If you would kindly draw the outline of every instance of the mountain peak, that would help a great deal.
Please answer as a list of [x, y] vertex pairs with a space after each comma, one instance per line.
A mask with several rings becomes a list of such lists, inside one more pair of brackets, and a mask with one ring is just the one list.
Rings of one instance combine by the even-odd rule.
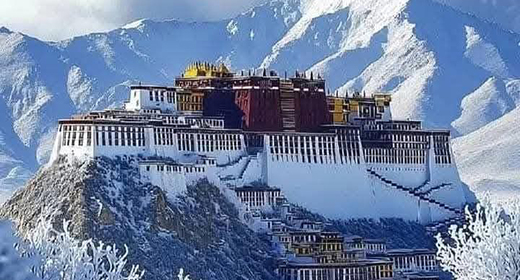
[[122, 27], [122, 29], [136, 29], [146, 24], [146, 22], [151, 21], [148, 19], [141, 19], [134, 21], [130, 23], [129, 23]]
[[5, 33], [10, 34], [14, 33], [12, 31], [4, 26], [0, 26], [0, 33]]

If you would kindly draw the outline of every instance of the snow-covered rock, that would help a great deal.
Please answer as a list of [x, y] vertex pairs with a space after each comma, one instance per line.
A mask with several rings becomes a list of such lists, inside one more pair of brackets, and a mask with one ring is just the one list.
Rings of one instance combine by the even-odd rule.
[[[129, 247], [128, 262], [139, 266], [146, 271], [144, 279], [173, 279], [182, 267], [195, 279], [276, 279], [274, 274], [275, 264], [268, 241], [262, 239], [240, 221], [238, 209], [227, 199], [218, 188], [206, 182], [188, 187], [187, 192], [173, 201], [167, 191], [153, 185], [140, 183], [138, 166], [135, 159], [113, 159], [101, 158], [96, 160], [84, 161], [62, 158], [57, 163], [41, 169], [31, 181], [0, 208], [0, 217], [12, 219], [17, 222], [19, 232], [24, 236], [30, 233], [41, 218], [50, 219], [59, 231], [63, 220], [71, 221], [70, 232], [74, 237], [84, 240], [102, 241], [106, 244], [115, 244], [119, 248]], [[0, 276], [2, 271], [0, 262]]]

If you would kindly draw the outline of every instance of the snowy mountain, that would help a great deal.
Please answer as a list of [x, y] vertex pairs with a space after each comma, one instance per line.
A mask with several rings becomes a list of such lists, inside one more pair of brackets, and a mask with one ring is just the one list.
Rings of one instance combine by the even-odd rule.
[[[140, 20], [108, 33], [91, 34], [59, 42], [44, 42], [4, 28], [0, 29], [0, 108], [3, 118], [0, 124], [0, 189], [7, 196], [48, 159], [57, 120], [77, 112], [120, 105], [127, 95], [127, 86], [138, 81], [149, 83], [170, 84], [189, 62], [200, 60], [225, 62], [236, 70], [254, 67], [269, 67], [279, 71], [310, 70], [322, 73], [327, 79], [330, 89], [344, 95], [347, 90], [393, 93], [393, 115], [398, 118], [424, 119], [428, 127], [451, 127], [455, 135], [477, 139], [487, 125], [498, 120], [504, 130], [515, 125], [503, 116], [513, 112], [520, 102], [520, 35], [509, 30], [520, 31], [515, 11], [519, 5], [513, 2], [491, 8], [504, 13], [498, 19], [496, 13], [488, 14], [489, 4], [485, 1], [470, 6], [458, 1], [450, 2], [448, 7], [440, 0], [402, 0], [388, 1], [366, 0], [301, 0], [279, 1], [275, 0], [229, 20], [200, 23]], [[462, 166], [478, 160], [471, 151], [478, 148], [484, 153], [501, 152], [491, 147], [471, 144], [478, 141], [460, 141], [455, 147]], [[505, 161], [498, 161], [498, 155], [488, 163], [493, 166], [482, 173], [485, 179], [502, 178]], [[504, 135], [504, 140], [513, 136]], [[520, 185], [520, 180], [511, 182]]]
[[520, 108], [516, 108], [501, 118], [468, 135], [459, 138], [454, 141], [454, 148], [463, 181], [471, 185], [474, 191], [481, 194], [488, 192], [496, 200], [510, 199], [512, 194], [520, 194], [520, 153], [518, 146], [520, 142]]

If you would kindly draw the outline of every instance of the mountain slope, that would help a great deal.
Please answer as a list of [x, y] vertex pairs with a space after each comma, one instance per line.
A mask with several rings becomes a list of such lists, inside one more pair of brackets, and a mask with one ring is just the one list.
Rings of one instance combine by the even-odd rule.
[[83, 162], [61, 158], [58, 162], [47, 168], [41, 170], [25, 188], [15, 194], [0, 210], [0, 216], [18, 221], [19, 231], [24, 234], [31, 230], [40, 217], [50, 218], [54, 223], [60, 224], [62, 219], [71, 220], [71, 231], [75, 237], [116, 244], [120, 248], [126, 244], [130, 250], [129, 263], [138, 264], [146, 270], [145, 279], [172, 279], [182, 267], [195, 279], [274, 279], [275, 264], [268, 241], [261, 239], [238, 218], [238, 212], [233, 204], [227, 200], [217, 187], [204, 182], [188, 188], [188, 192], [172, 201], [163, 190], [156, 186], [140, 184], [136, 159], [115, 160], [105, 159]]
[[[137, 82], [170, 84], [188, 63], [198, 60], [225, 62], [237, 70], [254, 67], [272, 67], [279, 71], [310, 70], [320, 72], [327, 78], [329, 87], [343, 95], [347, 91], [388, 92], [393, 94], [393, 115], [398, 118], [422, 119], [429, 128], [452, 128], [455, 136], [462, 136], [480, 129], [516, 108], [520, 101], [520, 35], [505, 30], [503, 24], [487, 14], [469, 10], [454, 4], [456, 9], [433, 0], [398, 0], [394, 1], [360, 0], [275, 0], [232, 19], [206, 23], [138, 21], [111, 32], [87, 35], [56, 43], [48, 43], [0, 28], [0, 111], [3, 117], [0, 127], [0, 189], [8, 193], [47, 161], [57, 120], [77, 112], [120, 105], [127, 96], [127, 85]], [[476, 5], [482, 12], [485, 6]]]
[[487, 192], [500, 198], [511, 198], [511, 195], [520, 195], [520, 155], [520, 151], [517, 146], [520, 142], [520, 108], [516, 108], [505, 116], [487, 125], [479, 130], [459, 138], [454, 141], [454, 150], [461, 173], [462, 179], [467, 183], [471, 185], [476, 193], [481, 195]]

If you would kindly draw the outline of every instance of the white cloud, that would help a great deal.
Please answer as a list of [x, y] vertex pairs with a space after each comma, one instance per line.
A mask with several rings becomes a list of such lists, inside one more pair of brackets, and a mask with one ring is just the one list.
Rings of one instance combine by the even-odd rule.
[[107, 31], [124, 25], [134, 20], [143, 18], [158, 19], [170, 19], [174, 18], [186, 20], [215, 20], [233, 16], [265, 1], [266, 0], [1, 0], [0, 5], [0, 26], [5, 26], [11, 30], [18, 31], [47, 40], [58, 40], [93, 32]]

